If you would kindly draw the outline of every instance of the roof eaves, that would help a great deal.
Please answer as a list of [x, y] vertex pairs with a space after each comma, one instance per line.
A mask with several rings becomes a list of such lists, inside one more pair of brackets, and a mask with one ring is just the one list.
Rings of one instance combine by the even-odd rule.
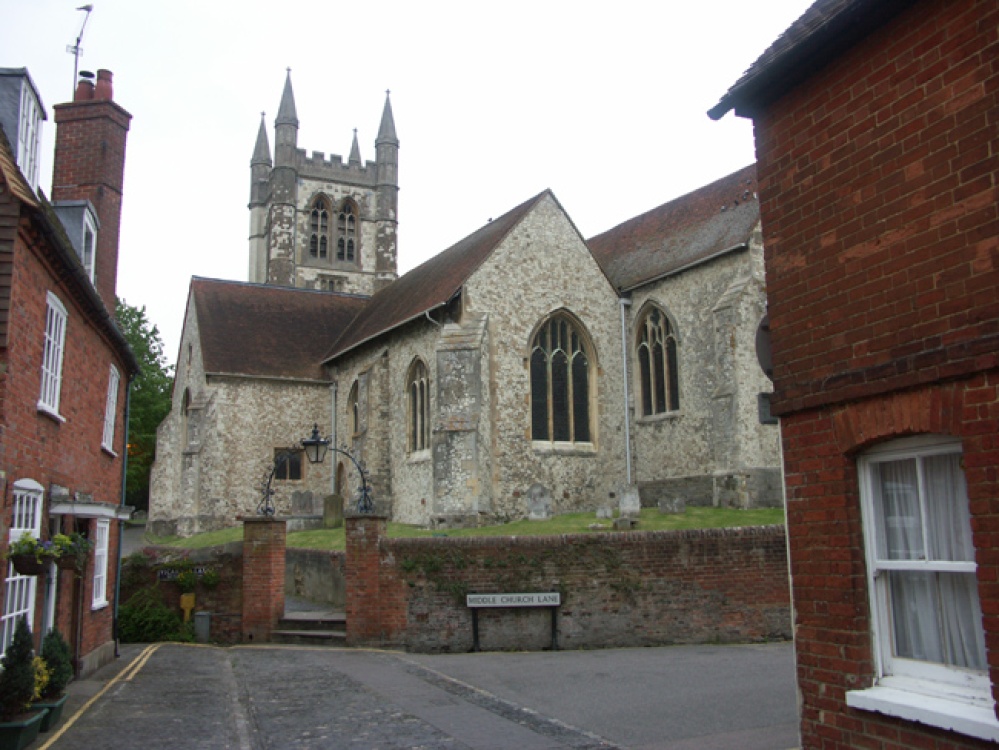
[[836, 5], [828, 0], [819, 0], [765, 51], [707, 114], [712, 120], [718, 120], [731, 110], [738, 116], [752, 118], [766, 105], [820, 70], [844, 51], [920, 0], [849, 0], [840, 8], [832, 11], [809, 31], [804, 22], [811, 15], [822, 13], [824, 5]]
[[642, 287], [652, 284], [666, 278], [678, 275], [701, 265], [703, 265], [728, 254], [738, 251], [748, 249], [750, 243], [746, 242], [742, 242], [728, 248], [721, 250], [710, 255], [691, 262], [685, 265], [647, 279], [627, 287], [622, 287], [619, 291], [619, 295], [624, 295]]
[[338, 358], [390, 332], [422, 318], [428, 317], [432, 311], [445, 307], [461, 293], [461, 286], [447, 301], [435, 304], [408, 318], [383, 329], [340, 350], [335, 345], [329, 354], [321, 361], [320, 365], [326, 365]]

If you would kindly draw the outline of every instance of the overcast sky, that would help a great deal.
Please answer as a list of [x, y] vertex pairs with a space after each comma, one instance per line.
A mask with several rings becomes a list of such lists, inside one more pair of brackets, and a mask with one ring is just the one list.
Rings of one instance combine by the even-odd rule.
[[[347, 157], [356, 127], [363, 160], [371, 160], [386, 89], [390, 91], [400, 145], [399, 272], [407, 271], [538, 192], [550, 187], [586, 238], [592, 236], [754, 161], [751, 122], [730, 115], [715, 123], [704, 114], [765, 48], [811, 4], [811, 0], [669, 0], [453, 2], [330, 2], [234, 0], [96, 0], [83, 37], [80, 70], [111, 69], [115, 100], [133, 115], [127, 150], [117, 294], [133, 305], [144, 305], [163, 336], [168, 359], [176, 360], [190, 276], [247, 280], [249, 164], [262, 110], [273, 148], [273, 125], [287, 68], [291, 68], [299, 121], [299, 148]], [[72, 98], [74, 60], [69, 52], [84, 19], [81, 0], [0, 0], [0, 67], [28, 67], [50, 118], [43, 126], [42, 189], [50, 195], [54, 127], [52, 106]]]

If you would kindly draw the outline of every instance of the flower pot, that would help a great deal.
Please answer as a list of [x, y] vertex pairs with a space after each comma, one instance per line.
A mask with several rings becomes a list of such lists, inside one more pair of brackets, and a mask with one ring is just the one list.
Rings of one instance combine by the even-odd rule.
[[66, 694], [58, 698], [44, 699], [31, 705], [38, 709], [46, 708], [47, 712], [40, 725], [40, 731], [44, 733], [50, 731], [60, 720], [68, 695]]
[[35, 712], [32, 716], [19, 720], [0, 723], [0, 750], [23, 750], [37, 738], [41, 724], [48, 712], [45, 708]]
[[13, 554], [9, 558], [14, 568], [20, 575], [31, 576], [42, 575], [45, 571], [48, 558], [44, 558], [40, 561], [34, 554]]

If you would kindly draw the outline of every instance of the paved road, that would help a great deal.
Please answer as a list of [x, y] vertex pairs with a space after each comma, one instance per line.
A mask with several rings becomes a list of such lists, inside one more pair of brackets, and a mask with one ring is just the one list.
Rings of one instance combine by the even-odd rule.
[[40, 738], [37, 750], [186, 750], [270, 750], [328, 748], [375, 749], [536, 750], [616, 748], [658, 750], [787, 750], [798, 745], [791, 645], [707, 646], [544, 653], [496, 653], [449, 655], [416, 655], [381, 651], [262, 647], [222, 648], [166, 644], [123, 647], [121, 659], [89, 679], [73, 683], [66, 716], [56, 734]]

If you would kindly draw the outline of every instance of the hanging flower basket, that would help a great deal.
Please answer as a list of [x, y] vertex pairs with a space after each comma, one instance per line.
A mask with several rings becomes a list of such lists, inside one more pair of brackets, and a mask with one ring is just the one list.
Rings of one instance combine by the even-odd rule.
[[9, 558], [14, 568], [21, 575], [30, 576], [44, 575], [49, 558], [44, 557], [40, 558], [33, 554], [11, 554]]

